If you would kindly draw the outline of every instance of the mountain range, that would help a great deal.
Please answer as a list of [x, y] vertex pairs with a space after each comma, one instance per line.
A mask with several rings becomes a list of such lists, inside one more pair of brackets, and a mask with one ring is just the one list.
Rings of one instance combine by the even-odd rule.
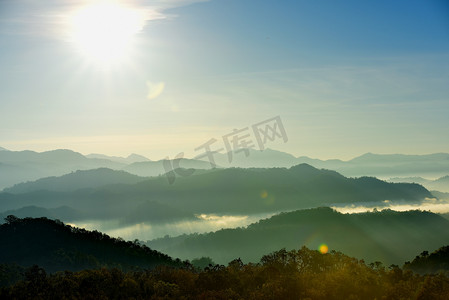
[[141, 162], [150, 161], [149, 159], [141, 155], [139, 155], [134, 153], [130, 154], [127, 158], [115, 156], [110, 156], [102, 154], [97, 154], [93, 153], [91, 154], [86, 155], [87, 158], [91, 158], [104, 159], [113, 161], [125, 164], [129, 164], [137, 162]]
[[323, 160], [311, 158], [304, 156], [296, 157], [290, 154], [276, 150], [268, 149], [262, 151], [251, 149], [247, 149], [248, 156], [243, 152], [230, 154], [215, 153], [214, 158], [217, 165], [224, 167], [285, 167], [290, 167], [302, 163], [306, 163], [318, 168], [334, 170], [346, 176], [373, 176], [377, 177], [414, 176], [417, 174], [433, 177], [438, 176], [444, 176], [449, 174], [449, 153], [439, 153], [424, 155], [382, 154], [367, 153], [346, 161], [335, 159]]
[[402, 182], [417, 183], [422, 185], [426, 187], [427, 189], [432, 190], [437, 190], [437, 191], [449, 193], [449, 175], [447, 175], [434, 180], [427, 179], [420, 177], [399, 177], [391, 178], [387, 181], [394, 182]]
[[[112, 157], [98, 154], [94, 154], [85, 156], [79, 153], [70, 150], [62, 149], [44, 152], [24, 151], [0, 151], [0, 189], [10, 187], [16, 184], [53, 176], [59, 176], [80, 170], [86, 170], [102, 168], [108, 168], [116, 170], [125, 170], [139, 176], [157, 176], [167, 172], [163, 166], [165, 161], [151, 161], [145, 157], [134, 154], [124, 158]], [[202, 161], [184, 159], [180, 166], [185, 166], [198, 169], [210, 168], [209, 164]], [[171, 160], [171, 164], [175, 165]]]
[[[222, 168], [238, 167], [243, 168], [261, 168], [284, 167], [288, 168], [301, 163], [306, 163], [318, 168], [334, 170], [348, 177], [372, 176], [384, 178], [417, 176], [428, 177], [442, 177], [449, 174], [449, 153], [440, 153], [425, 155], [408, 155], [396, 154], [388, 155], [368, 153], [347, 161], [335, 159], [327, 160], [314, 159], [303, 156], [298, 157], [284, 152], [268, 149], [262, 151], [251, 149], [237, 153], [214, 153], [215, 164]], [[44, 177], [59, 176], [79, 170], [85, 170], [101, 168], [108, 168], [116, 170], [123, 170], [138, 176], [156, 176], [166, 173], [167, 169], [164, 165], [164, 160], [153, 161], [141, 155], [133, 154], [125, 158], [100, 154], [94, 154], [84, 155], [70, 150], [62, 149], [43, 152], [25, 151], [10, 151], [1, 147], [0, 156], [0, 189], [24, 182], [36, 180]], [[207, 158], [197, 159], [184, 158], [179, 164], [180, 168], [211, 169], [210, 163]], [[177, 164], [172, 159], [170, 164], [174, 170]]]
[[108, 185], [119, 184], [134, 184], [146, 180], [147, 178], [131, 174], [124, 171], [113, 170], [106, 168], [98, 168], [100, 169], [80, 170], [59, 177], [53, 176], [39, 179], [35, 181], [17, 184], [12, 187], [3, 189], [4, 192], [16, 194], [42, 190], [65, 192], [88, 188], [94, 188]]
[[[144, 179], [121, 171], [102, 169], [80, 171], [60, 177], [48, 178], [15, 186], [0, 194], [0, 212], [23, 215], [24, 209], [35, 211], [36, 207], [48, 209], [67, 207], [73, 210], [64, 214], [70, 216], [76, 216], [81, 219], [118, 219], [126, 223], [155, 222], [160, 223], [196, 219], [195, 215], [207, 214], [230, 215], [245, 215], [278, 212], [343, 203], [367, 203], [389, 201], [407, 201], [411, 203], [418, 203], [427, 198], [434, 198], [430, 192], [418, 184], [402, 183], [390, 183], [372, 177], [348, 178], [334, 171], [317, 169], [307, 164], [302, 164], [289, 168], [238, 168], [199, 170], [190, 176], [179, 176], [173, 184], [169, 184], [165, 176], [161, 176]], [[61, 218], [65, 221], [73, 221], [67, 219]]]

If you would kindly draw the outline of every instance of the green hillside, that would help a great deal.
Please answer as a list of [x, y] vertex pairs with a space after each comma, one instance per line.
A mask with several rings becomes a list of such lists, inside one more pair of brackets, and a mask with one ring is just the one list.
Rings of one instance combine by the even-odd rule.
[[427, 249], [435, 249], [449, 242], [449, 221], [441, 216], [428, 212], [419, 211], [397, 212], [389, 210], [357, 214], [341, 214], [329, 208], [317, 208], [286, 213], [282, 213], [250, 225], [246, 228], [225, 229], [210, 233], [187, 235], [172, 238], [167, 237], [147, 242], [149, 246], [174, 256], [189, 259], [204, 256], [210, 256], [215, 262], [226, 263], [238, 256], [246, 262], [257, 262], [263, 254], [280, 248], [295, 249], [304, 245], [316, 250], [320, 245], [325, 244], [332, 250], [336, 250], [369, 262], [380, 261], [386, 264], [401, 264]]

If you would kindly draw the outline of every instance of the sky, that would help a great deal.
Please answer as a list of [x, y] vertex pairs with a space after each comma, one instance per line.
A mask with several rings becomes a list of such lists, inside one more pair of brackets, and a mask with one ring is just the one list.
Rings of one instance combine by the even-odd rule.
[[123, 156], [136, 153], [155, 159], [173, 157], [183, 151], [188, 158], [197, 155], [195, 149], [212, 139], [218, 140], [212, 147], [223, 147], [223, 136], [248, 127], [249, 139], [254, 139], [251, 131], [252, 125], [279, 116], [288, 138], [268, 140], [266, 146], [298, 156], [349, 159], [367, 152], [384, 153], [423, 154], [449, 151], [449, 2], [444, 0], [353, 1], [257, 0], [82, 1], [66, 0], [0, 0], [0, 146], [12, 150], [44, 151], [58, 148], [71, 149], [85, 154], [94, 153]]

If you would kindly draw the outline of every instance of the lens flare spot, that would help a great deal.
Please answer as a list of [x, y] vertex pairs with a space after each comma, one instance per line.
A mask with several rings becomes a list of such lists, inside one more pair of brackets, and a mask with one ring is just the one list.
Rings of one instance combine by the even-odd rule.
[[261, 198], [265, 199], [266, 198], [268, 197], [268, 192], [266, 190], [262, 190], [262, 192], [260, 194]]
[[327, 245], [325, 244], [321, 244], [318, 249], [320, 252], [320, 253], [324, 254], [328, 253], [328, 249], [329, 250]]

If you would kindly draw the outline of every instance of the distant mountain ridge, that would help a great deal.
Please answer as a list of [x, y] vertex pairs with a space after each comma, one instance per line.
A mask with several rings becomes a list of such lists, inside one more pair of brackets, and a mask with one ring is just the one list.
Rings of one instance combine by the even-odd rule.
[[[245, 155], [245, 151], [228, 153], [214, 153], [215, 164], [223, 168], [235, 167], [250, 168], [261, 168], [284, 167], [288, 168], [298, 164], [305, 163], [312, 165], [317, 168], [334, 170], [346, 176], [356, 177], [365, 176], [372, 176], [385, 178], [414, 176], [441, 177], [449, 174], [449, 153], [440, 153], [425, 155], [404, 155], [400, 154], [386, 155], [367, 153], [347, 161], [335, 159], [325, 160], [315, 159], [302, 156], [298, 157], [277, 150], [267, 149], [263, 151], [248, 149], [248, 156]], [[108, 168], [116, 170], [124, 170], [137, 176], [157, 176], [167, 171], [163, 166], [163, 160], [151, 161], [147, 158], [136, 154], [132, 154], [126, 158], [110, 156], [99, 154], [90, 154], [86, 156], [70, 150], [64, 149], [43, 152], [25, 151], [10, 151], [4, 148], [0, 153], [0, 189], [24, 182], [52, 176], [60, 176], [74, 171], [101, 168]], [[180, 166], [184, 168], [209, 169], [211, 164], [206, 157], [199, 160], [186, 158], [181, 160]]]
[[[272, 167], [290, 167], [302, 163], [306, 163], [318, 168], [335, 170], [346, 176], [367, 176], [384, 177], [425, 175], [434, 176], [443, 176], [449, 173], [449, 153], [438, 153], [423, 155], [385, 154], [379, 154], [367, 153], [346, 161], [338, 159], [323, 160], [311, 158], [304, 156], [296, 157], [290, 154], [276, 150], [268, 149], [261, 151], [247, 148], [245, 156], [245, 151], [228, 153], [215, 153], [214, 157], [216, 164], [226, 168], [231, 167], [242, 167], [246, 168], [255, 167], [263, 168]], [[202, 159], [207, 162], [207, 157]]]
[[26, 193], [41, 190], [67, 192], [85, 188], [93, 188], [115, 184], [134, 184], [146, 180], [146, 178], [131, 174], [124, 171], [114, 170], [106, 168], [98, 168], [100, 169], [80, 170], [58, 177], [50, 177], [44, 178], [31, 182], [17, 184], [10, 188], [5, 188], [4, 192], [16, 194], [19, 193]]
[[360, 161], [373, 163], [390, 162], [414, 162], [418, 160], [435, 161], [449, 160], [449, 153], [437, 153], [422, 155], [395, 154], [381, 154], [367, 153], [348, 161], [351, 162], [360, 162]]
[[[102, 168], [107, 168], [115, 170], [124, 170], [135, 175], [142, 176], [157, 176], [167, 172], [163, 166], [163, 160], [157, 161], [151, 161], [147, 158], [136, 154], [132, 154], [126, 158], [114, 157], [98, 154], [93, 154], [86, 156], [71, 150], [63, 149], [41, 152], [27, 151], [10, 151], [6, 150], [0, 152], [0, 189], [11, 187], [16, 184], [37, 180], [42, 178], [63, 175], [80, 170], [86, 170]], [[188, 159], [183, 159], [179, 166], [189, 168], [206, 169], [210, 168], [210, 164], [200, 161]], [[170, 160], [173, 165], [174, 160]]]
[[0, 163], [4, 164], [5, 168], [0, 168], [0, 189], [27, 181], [40, 179], [40, 178], [52, 176], [60, 176], [74, 171], [101, 168], [121, 169], [124, 165], [120, 163], [104, 159], [92, 158], [88, 158], [79, 153], [69, 150], [60, 149], [56, 150], [43, 152], [25, 151], [0, 151]]
[[323, 168], [335, 170], [346, 176], [364, 176], [387, 177], [422, 176], [427, 176], [434, 177], [447, 175], [449, 172], [449, 153], [438, 153], [425, 155], [381, 154], [367, 153], [347, 161], [335, 160], [320, 160], [303, 157], [298, 158], [299, 161], [309, 163], [319, 168]]
[[123, 167], [123, 170], [127, 172], [141, 176], [149, 177], [167, 173], [168, 172], [177, 168], [179, 164], [179, 168], [203, 170], [211, 169], [210, 163], [199, 160], [191, 159], [182, 159], [177, 159], [169, 160], [170, 169], [167, 169], [163, 162], [168, 160], [151, 161], [135, 162]]
[[[226, 168], [233, 167], [248, 168], [255, 167], [261, 168], [284, 167], [290, 167], [294, 165], [298, 164], [297, 158], [291, 154], [276, 150], [270, 149], [268, 148], [262, 151], [249, 148], [244, 151], [240, 151], [239, 153], [234, 152], [226, 153], [214, 153], [213, 155], [216, 165], [221, 166]], [[207, 157], [201, 160], [209, 162]]]
[[100, 154], [92, 153], [94, 154], [89, 154], [85, 156], [88, 158], [92, 158], [107, 159], [113, 161], [119, 162], [120, 163], [129, 164], [137, 162], [141, 162], [150, 161], [150, 159], [149, 159], [144, 156], [133, 153], [126, 157], [108, 156], [109, 155]]
[[397, 177], [391, 178], [387, 181], [399, 183], [400, 182], [417, 183], [422, 185], [426, 187], [427, 189], [432, 190], [436, 190], [442, 192], [449, 193], [449, 175], [447, 175], [434, 180], [431, 180], [420, 177]]

